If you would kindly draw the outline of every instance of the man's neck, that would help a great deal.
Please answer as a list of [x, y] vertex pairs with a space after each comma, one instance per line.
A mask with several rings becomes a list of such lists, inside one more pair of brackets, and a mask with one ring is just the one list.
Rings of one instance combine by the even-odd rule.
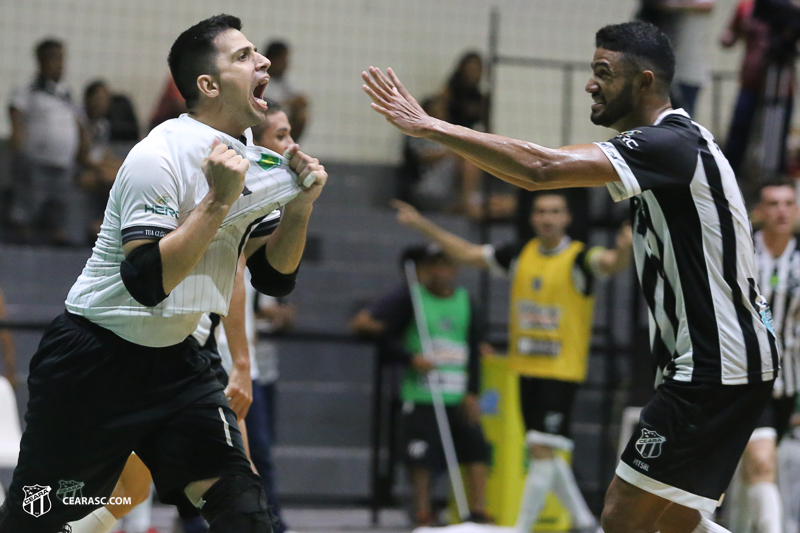
[[786, 249], [792, 237], [792, 234], [775, 233], [762, 230], [762, 235], [765, 246], [770, 253], [775, 258], [780, 257]]
[[550, 251], [554, 250], [560, 246], [564, 239], [565, 235], [561, 235], [547, 238], [540, 237], [540, 242], [542, 249], [546, 251]]
[[204, 110], [195, 108], [188, 112], [191, 117], [200, 122], [207, 125], [212, 128], [227, 134], [236, 139], [238, 139], [243, 135], [246, 128], [233, 124], [231, 120], [221, 113], [216, 110]]
[[612, 126], [612, 128], [620, 132], [629, 131], [638, 127], [654, 125], [660, 115], [666, 111], [672, 109], [671, 103], [668, 101], [644, 107], [641, 112], [631, 113]]

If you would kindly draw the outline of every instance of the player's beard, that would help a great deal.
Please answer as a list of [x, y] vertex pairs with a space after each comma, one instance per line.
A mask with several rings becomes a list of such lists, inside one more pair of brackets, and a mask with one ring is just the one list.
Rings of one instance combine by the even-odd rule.
[[634, 107], [633, 100], [633, 80], [629, 80], [625, 84], [617, 96], [612, 100], [606, 100], [602, 111], [598, 114], [592, 113], [590, 117], [593, 124], [607, 127], [611, 127], [624, 117], [628, 115], [632, 112]]

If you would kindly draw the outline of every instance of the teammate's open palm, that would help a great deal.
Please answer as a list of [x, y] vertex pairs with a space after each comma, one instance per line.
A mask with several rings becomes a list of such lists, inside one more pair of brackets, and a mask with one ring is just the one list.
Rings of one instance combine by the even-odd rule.
[[404, 87], [391, 68], [387, 69], [387, 75], [377, 68], [371, 66], [368, 72], [362, 72], [362, 77], [365, 83], [362, 87], [372, 100], [371, 107], [386, 118], [386, 120], [406, 134], [417, 137], [422, 135], [426, 126], [436, 119], [430, 117]]
[[201, 166], [208, 183], [210, 190], [214, 193], [216, 201], [226, 205], [231, 205], [243, 192], [245, 176], [249, 165], [248, 159], [242, 157], [234, 150], [229, 148], [215, 139], [210, 153]]

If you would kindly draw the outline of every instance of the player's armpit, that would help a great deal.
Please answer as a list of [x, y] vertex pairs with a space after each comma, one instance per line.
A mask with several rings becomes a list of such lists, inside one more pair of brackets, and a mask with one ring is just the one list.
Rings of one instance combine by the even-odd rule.
[[120, 264], [120, 274], [125, 287], [136, 301], [145, 306], [150, 307], [157, 305], [169, 296], [164, 292], [162, 264], [159, 241], [151, 241], [142, 243], [142, 241], [131, 241], [125, 245], [126, 259]]

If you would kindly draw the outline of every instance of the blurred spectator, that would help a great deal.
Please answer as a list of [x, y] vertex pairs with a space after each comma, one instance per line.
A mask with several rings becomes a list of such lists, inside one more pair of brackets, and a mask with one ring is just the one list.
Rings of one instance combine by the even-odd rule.
[[149, 127], [151, 130], [163, 122], [170, 119], [179, 117], [183, 113], [187, 112], [186, 104], [171, 75], [168, 74], [166, 85], [158, 101], [155, 109], [150, 119]]
[[638, 18], [653, 23], [668, 35], [675, 49], [676, 63], [673, 92], [673, 107], [683, 107], [690, 115], [694, 115], [696, 102], [701, 88], [707, 77], [706, 56], [708, 27], [710, 20], [709, 14], [714, 7], [714, 0], [642, 0]]
[[111, 96], [108, 114], [108, 118], [110, 125], [110, 140], [114, 142], [127, 141], [136, 143], [140, 138], [138, 118], [133, 105], [129, 97], [123, 94], [113, 93]]
[[295, 141], [299, 141], [304, 131], [307, 121], [309, 104], [307, 98], [304, 94], [297, 92], [287, 79], [286, 74], [290, 65], [290, 49], [287, 43], [280, 41], [273, 41], [267, 44], [265, 55], [271, 62], [268, 72], [270, 76], [270, 80], [265, 95], [281, 104], [287, 115], [292, 128], [292, 134]]
[[480, 85], [482, 77], [483, 69], [481, 56], [476, 52], [467, 52], [461, 58], [455, 71], [451, 74], [444, 91], [444, 95], [448, 100], [448, 106], [447, 121], [451, 123], [482, 131], [486, 130], [488, 122], [488, 110], [489, 96], [481, 91]]
[[731, 47], [740, 40], [745, 40], [745, 51], [740, 70], [740, 88], [725, 148], [725, 154], [747, 193], [758, 188], [755, 176], [786, 172], [787, 161], [787, 139], [791, 122], [794, 92], [796, 83], [794, 62], [797, 54], [796, 43], [800, 34], [800, 9], [789, 2], [769, 0], [743, 0], [738, 3], [735, 13], [721, 39], [723, 47]]
[[39, 69], [32, 82], [15, 90], [9, 103], [11, 126], [11, 146], [15, 159], [15, 187], [11, 218], [15, 228], [15, 239], [19, 242], [32, 242], [35, 230], [43, 229], [46, 234], [45, 240], [53, 244], [67, 244], [67, 233], [64, 225], [72, 192], [76, 157], [79, 149], [80, 137], [77, 113], [67, 86], [62, 80], [65, 58], [64, 43], [54, 39], [46, 39], [37, 44], [35, 51]]
[[82, 139], [79, 160], [81, 168], [78, 178], [78, 184], [87, 194], [88, 204], [87, 208], [89, 219], [87, 230], [87, 243], [93, 244], [102, 222], [109, 193], [121, 164], [121, 160], [113, 156], [110, 148], [112, 127], [109, 117], [112, 98], [111, 92], [105, 81], [97, 80], [89, 84], [84, 91], [83, 111], [81, 119], [81, 129]]
[[468, 493], [471, 522], [486, 522], [485, 507], [485, 486], [488, 474], [489, 448], [481, 429], [478, 397], [480, 390], [480, 329], [478, 325], [478, 313], [466, 289], [454, 284], [459, 268], [437, 246], [418, 246], [406, 249], [401, 259], [402, 264], [409, 260], [414, 262], [420, 285], [421, 305], [424, 310], [433, 353], [424, 353], [409, 287], [403, 284], [380, 298], [375, 304], [359, 312], [350, 324], [353, 331], [365, 336], [382, 336], [382, 354], [392, 361], [401, 363], [405, 368], [401, 391], [405, 440], [405, 458], [409, 466], [415, 504], [415, 525], [420, 526], [433, 525], [436, 521], [431, 505], [431, 485], [434, 475], [445, 469], [444, 452], [433, 408], [433, 401], [427, 378], [429, 371], [436, 370], [442, 375], [440, 381], [458, 461], [467, 468]]
[[[404, 152], [405, 162], [398, 189], [398, 197], [407, 201], [421, 210], [457, 213], [470, 213], [472, 206], [476, 209], [480, 209], [479, 186], [481, 175], [481, 170], [442, 145], [424, 138], [404, 137]], [[446, 120], [448, 100], [443, 96], [434, 96], [423, 101], [421, 105], [426, 112], [433, 117]]]
[[[0, 329], [0, 350], [2, 351], [4, 360], [4, 370], [3, 374], [8, 380], [13, 387], [16, 387], [16, 368], [15, 349], [10, 330], [4, 329]], [[0, 321], [6, 319], [5, 307], [2, 292], [0, 292]]]
[[[277, 520], [273, 525], [273, 533], [283, 533], [288, 529], [277, 496], [272, 450], [276, 437], [276, 409], [277, 383], [279, 376], [277, 345], [273, 342], [265, 339], [254, 340], [254, 351], [258, 377], [253, 382], [253, 401], [245, 419], [249, 438], [251, 458], [263, 482], [268, 501]], [[258, 293], [247, 282], [248, 300], [247, 317], [254, 313], [254, 324], [258, 331], [268, 333], [282, 332], [292, 328], [294, 317], [294, 306], [278, 299]], [[291, 126], [279, 103], [267, 99], [268, 110], [264, 123], [252, 128], [254, 144], [282, 154], [294, 143]], [[258, 236], [258, 226], [251, 236]]]

